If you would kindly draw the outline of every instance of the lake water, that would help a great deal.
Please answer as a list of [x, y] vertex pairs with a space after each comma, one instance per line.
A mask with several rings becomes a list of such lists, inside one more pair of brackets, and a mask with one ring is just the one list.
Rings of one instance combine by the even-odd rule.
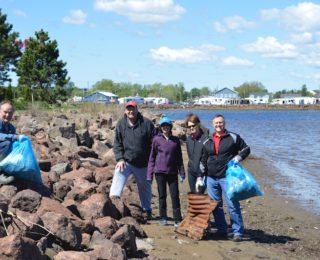
[[235, 110], [167, 110], [162, 111], [173, 120], [182, 120], [190, 111], [198, 115], [203, 125], [210, 129], [210, 134], [213, 134], [212, 119], [215, 114], [223, 114], [226, 121], [226, 128], [241, 135], [246, 142], [251, 148], [251, 153], [256, 156], [262, 158], [274, 168], [282, 181], [277, 182], [276, 179], [271, 184], [283, 195], [297, 200], [303, 208], [320, 216], [320, 126], [320, 111], [314, 110], [295, 110], [283, 111], [261, 110]]

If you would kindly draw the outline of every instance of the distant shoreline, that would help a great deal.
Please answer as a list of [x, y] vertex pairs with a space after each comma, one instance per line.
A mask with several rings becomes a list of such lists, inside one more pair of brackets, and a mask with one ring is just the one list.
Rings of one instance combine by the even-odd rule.
[[202, 105], [165, 105], [167, 104], [161, 105], [144, 105], [142, 104], [138, 106], [145, 109], [164, 110], [168, 109], [175, 110], [179, 110], [184, 109], [191, 110], [189, 109], [198, 110], [320, 110], [320, 104], [312, 105], [210, 105], [206, 106]]

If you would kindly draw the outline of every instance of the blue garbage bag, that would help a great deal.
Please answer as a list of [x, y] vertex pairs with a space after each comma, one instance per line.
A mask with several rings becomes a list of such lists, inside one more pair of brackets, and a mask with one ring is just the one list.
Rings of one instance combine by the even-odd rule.
[[227, 189], [227, 195], [231, 200], [235, 201], [239, 201], [255, 196], [262, 196], [265, 194], [261, 190], [259, 186], [252, 175], [242, 166], [238, 163], [233, 162], [235, 161], [229, 161], [228, 168], [226, 173]]
[[27, 138], [20, 141], [16, 141], [13, 143], [11, 152], [0, 162], [0, 170], [6, 173], [15, 177], [15, 178], [37, 183], [42, 184], [40, 169], [29, 138]]

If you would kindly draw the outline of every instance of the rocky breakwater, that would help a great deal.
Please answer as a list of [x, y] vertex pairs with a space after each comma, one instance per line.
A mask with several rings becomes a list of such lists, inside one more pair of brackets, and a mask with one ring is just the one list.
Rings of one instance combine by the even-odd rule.
[[[139, 205], [138, 191], [134, 178], [129, 180], [124, 190], [122, 198], [110, 198], [109, 194], [115, 163], [112, 147], [116, 122], [111, 115], [106, 113], [93, 114], [82, 114], [76, 111], [65, 111], [60, 113], [40, 113], [36, 116], [32, 116], [26, 113], [16, 116], [15, 124], [19, 133], [26, 134], [30, 138], [40, 166], [43, 185], [39, 185], [20, 180], [16, 180], [8, 185], [0, 186], [0, 207], [1, 211], [0, 230], [0, 259], [69, 259], [125, 259], [129, 257], [151, 257], [149, 253], [138, 250], [136, 240], [146, 238], [146, 234], [139, 224], [146, 223], [146, 216]], [[178, 126], [179, 136], [184, 137], [183, 129]]]

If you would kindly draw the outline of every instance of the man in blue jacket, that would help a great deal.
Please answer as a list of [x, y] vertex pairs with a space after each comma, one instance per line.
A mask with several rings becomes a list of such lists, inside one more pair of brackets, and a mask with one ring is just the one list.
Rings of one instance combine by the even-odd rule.
[[224, 213], [222, 199], [222, 194], [224, 195], [224, 199], [227, 205], [230, 217], [233, 234], [233, 241], [240, 241], [243, 239], [244, 229], [243, 221], [239, 201], [231, 201], [226, 194], [227, 187], [226, 186], [226, 173], [229, 161], [233, 160], [236, 162], [243, 160], [250, 154], [250, 148], [241, 137], [237, 134], [230, 132], [225, 129], [225, 121], [223, 116], [219, 114], [213, 117], [213, 125], [214, 131], [213, 138], [208, 140], [205, 144], [205, 148], [207, 156], [205, 160], [207, 165], [208, 174], [207, 183], [207, 188], [209, 196], [214, 200], [219, 201], [219, 204], [213, 212], [214, 217], [218, 230], [218, 235], [222, 237], [227, 237], [227, 225]]
[[[14, 110], [13, 104], [9, 101], [4, 101], [0, 103], [0, 160], [3, 160], [10, 152], [12, 147], [12, 143], [15, 141], [20, 141], [26, 138], [28, 138], [24, 135], [18, 135], [16, 134], [16, 130], [15, 128], [10, 122], [13, 116]], [[13, 181], [14, 177], [13, 176], [9, 176], [5, 173], [1, 173], [0, 176], [0, 184], [7, 184]]]
[[125, 116], [117, 122], [116, 130], [113, 149], [117, 163], [115, 167], [115, 170], [109, 195], [111, 197], [113, 196], [120, 197], [129, 175], [133, 174], [135, 178], [138, 188], [141, 207], [147, 212], [149, 220], [151, 217], [151, 202], [152, 196], [151, 185], [146, 178], [148, 161], [151, 149], [152, 139], [154, 128], [153, 123], [148, 119], [142, 116], [138, 109], [135, 101], [128, 101], [125, 106]]

